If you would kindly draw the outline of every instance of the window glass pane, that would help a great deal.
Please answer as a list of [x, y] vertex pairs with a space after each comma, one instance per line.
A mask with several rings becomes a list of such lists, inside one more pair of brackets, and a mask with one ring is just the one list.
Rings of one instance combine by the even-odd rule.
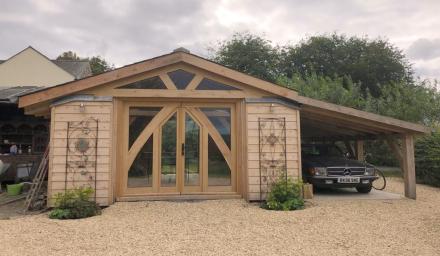
[[236, 88], [229, 85], [226, 85], [224, 84], [210, 79], [204, 78], [197, 87], [196, 90], [240, 90]]
[[188, 72], [180, 69], [179, 70], [173, 71], [168, 73], [168, 74], [170, 78], [173, 82], [177, 88], [177, 89], [181, 90], [185, 89], [192, 79], [193, 79], [194, 75], [194, 74]]
[[174, 187], [176, 184], [176, 158], [177, 150], [176, 152], [177, 134], [177, 123], [176, 112], [162, 127], [162, 132], [161, 155], [161, 187]]
[[208, 186], [226, 186], [231, 185], [231, 171], [229, 167], [222, 154], [215, 143], [211, 136], [209, 134], [208, 145]]
[[184, 184], [188, 186], [198, 186], [200, 181], [199, 159], [200, 155], [200, 142], [199, 144], [200, 136], [200, 128], [198, 124], [187, 114], [185, 114], [185, 171]]
[[218, 131], [222, 137], [224, 141], [229, 148], [231, 148], [231, 116], [230, 109], [228, 108], [201, 108], [201, 110], [208, 118]]
[[153, 136], [151, 136], [144, 145], [141, 150], [138, 154], [131, 166], [128, 173], [128, 180], [127, 185], [129, 188], [140, 187], [152, 187], [153, 159]]
[[161, 79], [157, 76], [149, 78], [143, 80], [134, 82], [127, 85], [122, 86], [117, 88], [118, 89], [167, 89], [167, 88]]
[[134, 142], [145, 128], [159, 111], [161, 110], [161, 107], [130, 107], [129, 110], [129, 148], [132, 148], [131, 147]]

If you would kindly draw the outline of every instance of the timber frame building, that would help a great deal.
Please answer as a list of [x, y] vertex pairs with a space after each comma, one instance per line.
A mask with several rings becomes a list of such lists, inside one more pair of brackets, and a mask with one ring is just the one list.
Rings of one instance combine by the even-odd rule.
[[424, 126], [299, 96], [295, 91], [247, 75], [194, 55], [183, 49], [178, 49], [171, 53], [129, 65], [98, 75], [66, 83], [28, 94], [19, 98], [19, 107], [24, 108], [25, 113], [50, 118], [50, 143], [48, 197], [68, 189], [81, 186], [90, 186], [96, 190], [95, 199], [102, 205], [109, 205], [116, 201], [171, 199], [244, 198], [248, 200], [261, 200], [267, 190], [269, 182], [281, 174], [294, 179], [301, 179], [301, 143], [307, 141], [349, 141], [353, 144], [359, 158], [363, 156], [363, 141], [370, 139], [386, 139], [398, 157], [404, 171], [405, 195], [410, 198], [416, 198], [413, 136], [430, 132]]

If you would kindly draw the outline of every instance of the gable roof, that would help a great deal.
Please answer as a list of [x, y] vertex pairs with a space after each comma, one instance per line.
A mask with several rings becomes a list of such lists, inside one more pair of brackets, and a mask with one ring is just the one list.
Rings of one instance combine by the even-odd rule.
[[151, 70], [177, 63], [183, 62], [218, 75], [223, 76], [242, 83], [282, 97], [291, 98], [298, 95], [295, 91], [257, 78], [231, 69], [193, 54], [182, 51], [177, 51], [160, 56], [132, 64], [97, 75], [47, 88], [33, 93], [21, 96], [19, 102], [19, 107], [26, 107], [38, 103], [51, 100], [70, 94], [105, 84], [109, 82], [140, 74]]
[[242, 83], [259, 89], [300, 104], [304, 114], [320, 111], [331, 117], [348, 120], [362, 124], [362, 122], [368, 123], [371, 127], [381, 128], [390, 132], [427, 133], [431, 131], [425, 126], [404, 121], [371, 113], [337, 105], [305, 97], [299, 96], [296, 91], [268, 82], [226, 67], [214, 62], [182, 50], [178, 50], [171, 53], [125, 66], [120, 68], [97, 75], [47, 88], [27, 94], [19, 96], [19, 107], [27, 107], [44, 102], [52, 101], [58, 98], [98, 86], [121, 79], [133, 76], [155, 69], [182, 62], [213, 73]]
[[28, 46], [28, 47], [17, 53], [5, 60], [0, 60], [0, 65], [7, 62], [23, 52], [30, 49], [31, 50], [37, 53], [49, 61], [56, 65], [56, 66], [69, 74], [75, 78], [73, 79], [81, 79], [92, 75], [92, 73], [89, 61], [85, 60], [52, 60], [31, 46]]

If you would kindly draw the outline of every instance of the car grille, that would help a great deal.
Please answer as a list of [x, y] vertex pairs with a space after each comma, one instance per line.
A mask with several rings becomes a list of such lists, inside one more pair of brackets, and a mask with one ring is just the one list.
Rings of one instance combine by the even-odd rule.
[[350, 170], [350, 174], [348, 175], [355, 176], [364, 175], [365, 169], [365, 167], [327, 167], [327, 175], [330, 176], [342, 176], [347, 175], [343, 173], [347, 170]]

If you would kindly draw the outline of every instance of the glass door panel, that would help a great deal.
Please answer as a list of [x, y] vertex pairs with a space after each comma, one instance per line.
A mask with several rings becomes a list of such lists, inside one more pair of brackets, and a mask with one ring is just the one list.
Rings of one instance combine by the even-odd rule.
[[127, 188], [145, 187], [152, 187], [153, 177], [153, 136], [150, 136], [136, 157], [128, 172]]
[[184, 186], [200, 186], [200, 127], [192, 118], [188, 113], [185, 113], [185, 135], [184, 142], [185, 140], [183, 156], [184, 154]]
[[160, 183], [162, 187], [176, 187], [177, 162], [177, 113], [174, 113], [170, 119], [162, 126], [161, 141], [161, 160]]
[[231, 186], [231, 171], [223, 155], [218, 148], [215, 142], [210, 135], [208, 135], [209, 139], [208, 140], [208, 186]]

